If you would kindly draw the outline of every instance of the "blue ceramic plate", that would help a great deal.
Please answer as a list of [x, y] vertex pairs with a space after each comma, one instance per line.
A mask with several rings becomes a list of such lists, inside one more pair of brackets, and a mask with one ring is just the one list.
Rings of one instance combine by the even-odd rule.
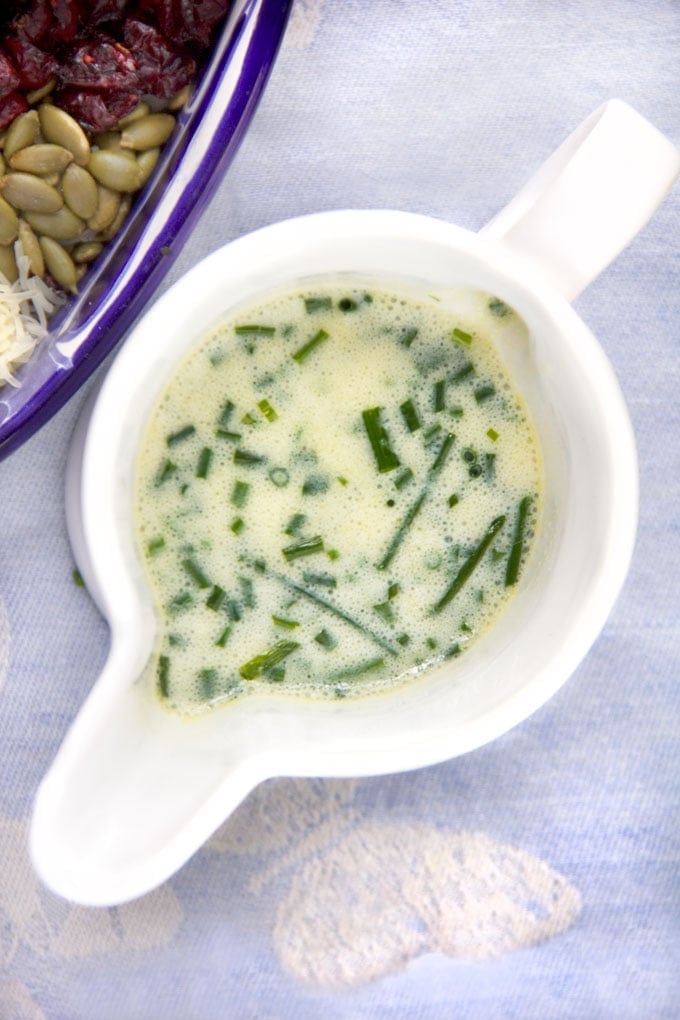
[[255, 110], [275, 60], [293, 0], [237, 0], [191, 100], [178, 119], [179, 128], [165, 146], [152, 178], [138, 197], [122, 231], [84, 278], [78, 296], [69, 300], [50, 321], [50, 331], [25, 366], [16, 373], [22, 384], [17, 390], [6, 385], [0, 392], [0, 459], [6, 456], [37, 431], [82, 385], [126, 332], [173, 262], [235, 154]]

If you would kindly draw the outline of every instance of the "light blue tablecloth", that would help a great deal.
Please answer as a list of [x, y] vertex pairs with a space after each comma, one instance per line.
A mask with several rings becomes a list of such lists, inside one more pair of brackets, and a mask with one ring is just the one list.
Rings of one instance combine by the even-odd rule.
[[[0, 467], [0, 1020], [328, 1020], [551, 1019], [666, 1020], [680, 1016], [679, 768], [680, 386], [680, 191], [676, 190], [634, 242], [577, 302], [577, 309], [607, 349], [628, 401], [639, 445], [642, 501], [638, 544], [627, 584], [599, 641], [568, 684], [534, 717], [491, 745], [451, 762], [410, 774], [351, 782], [275, 780], [258, 789], [198, 855], [162, 889], [120, 909], [92, 910], [68, 906], [39, 886], [29, 867], [25, 839], [34, 792], [106, 657], [107, 629], [84, 590], [74, 585], [63, 508], [64, 465], [70, 434], [85, 392]], [[481, 227], [578, 123], [608, 97], [624, 98], [680, 145], [680, 4], [675, 0], [515, 0], [298, 0], [277, 67], [244, 145], [169, 279], [227, 240], [266, 223], [323, 207], [394, 207], [434, 214], [473, 229]]]

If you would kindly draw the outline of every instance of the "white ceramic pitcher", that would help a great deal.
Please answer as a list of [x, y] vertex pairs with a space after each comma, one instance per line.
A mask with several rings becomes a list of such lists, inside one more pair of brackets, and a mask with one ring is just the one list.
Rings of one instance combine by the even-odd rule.
[[[346, 776], [377, 774], [425, 766], [476, 748], [519, 723], [546, 701], [572, 673], [598, 635], [623, 582], [632, 552], [637, 516], [637, 464], [632, 429], [614, 374], [600, 346], [569, 304], [642, 227], [672, 185], [680, 168], [680, 154], [666, 138], [625, 104], [612, 100], [593, 114], [546, 163], [507, 207], [477, 235], [428, 217], [388, 211], [343, 211], [317, 214], [267, 227], [221, 248], [185, 276], [148, 311], [120, 351], [94, 403], [88, 407], [74, 438], [66, 488], [69, 528], [78, 566], [112, 630], [109, 660], [38, 791], [31, 831], [31, 854], [40, 877], [56, 892], [81, 904], [117, 904], [154, 888], [182, 865], [262, 779], [282, 775]], [[245, 697], [190, 723], [170, 714], [138, 680], [153, 649], [158, 620], [135, 549], [132, 521], [132, 476], [141, 430], [161, 388], [184, 353], [231, 307], [300, 277], [348, 272], [387, 280], [402, 279], [441, 289], [462, 285], [496, 295], [518, 312], [526, 326], [525, 342], [509, 367], [538, 428], [545, 465], [545, 513], [534, 553], [511, 604], [493, 628], [462, 657], [389, 694], [341, 702], [306, 702], [279, 695]]]

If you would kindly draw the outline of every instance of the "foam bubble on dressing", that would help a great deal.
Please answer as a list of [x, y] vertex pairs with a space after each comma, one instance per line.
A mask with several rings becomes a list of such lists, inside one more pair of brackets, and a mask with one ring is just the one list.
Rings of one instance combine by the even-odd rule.
[[[463, 330], [460, 317], [434, 300], [380, 289], [359, 280], [325, 279], [241, 310], [200, 342], [177, 371], [155, 409], [142, 444], [137, 491], [137, 522], [140, 548], [159, 606], [163, 631], [154, 668], [159, 691], [168, 704], [189, 714], [252, 691], [320, 697], [344, 697], [379, 693], [457, 655], [495, 620], [515, 588], [504, 582], [523, 498], [529, 500], [520, 560], [524, 566], [540, 514], [542, 482], [537, 439], [526, 412], [485, 329]], [[500, 516], [504, 521], [448, 605], [435, 608]]]

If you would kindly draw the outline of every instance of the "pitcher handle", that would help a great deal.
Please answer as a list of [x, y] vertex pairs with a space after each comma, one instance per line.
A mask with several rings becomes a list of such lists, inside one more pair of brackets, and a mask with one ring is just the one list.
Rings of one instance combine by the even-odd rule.
[[574, 131], [519, 192], [480, 232], [520, 257], [552, 284], [570, 302], [615, 258], [649, 220], [680, 174], [680, 152], [672, 142], [627, 104], [615, 98], [603, 104]]

